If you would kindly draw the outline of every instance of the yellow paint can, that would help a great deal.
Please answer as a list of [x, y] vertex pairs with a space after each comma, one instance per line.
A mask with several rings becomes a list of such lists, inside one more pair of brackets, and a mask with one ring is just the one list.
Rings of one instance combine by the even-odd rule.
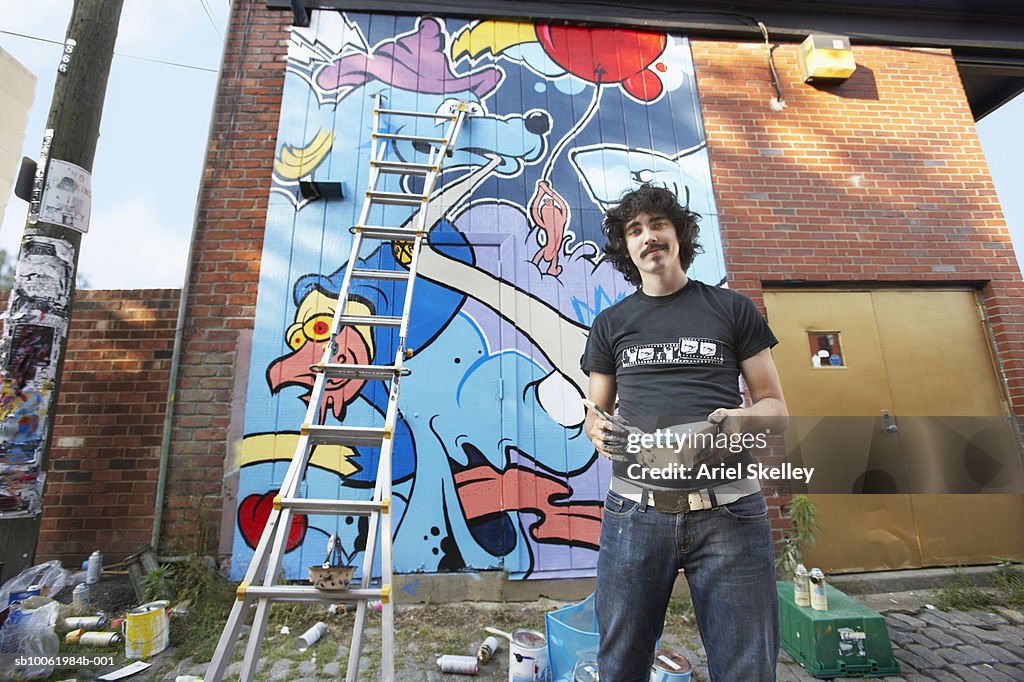
[[162, 651], [167, 647], [169, 639], [169, 622], [168, 601], [156, 601], [134, 608], [126, 614], [124, 626], [125, 656], [129, 658], [146, 658], [154, 655]]

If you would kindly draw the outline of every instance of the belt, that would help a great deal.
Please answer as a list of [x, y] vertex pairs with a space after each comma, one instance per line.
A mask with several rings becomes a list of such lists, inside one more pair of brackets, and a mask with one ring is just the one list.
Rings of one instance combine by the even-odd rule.
[[760, 490], [760, 484], [757, 479], [751, 478], [728, 482], [691, 491], [656, 490], [613, 476], [611, 480], [610, 490], [643, 506], [646, 493], [646, 506], [667, 513], [676, 513], [711, 509], [734, 502]]

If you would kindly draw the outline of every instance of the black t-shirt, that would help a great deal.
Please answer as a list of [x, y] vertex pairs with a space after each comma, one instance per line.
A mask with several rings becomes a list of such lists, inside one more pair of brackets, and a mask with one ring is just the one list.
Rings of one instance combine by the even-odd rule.
[[[614, 375], [617, 385], [619, 412], [632, 424], [648, 432], [657, 428], [703, 420], [717, 408], [735, 408], [743, 404], [738, 382], [741, 361], [779, 343], [750, 298], [736, 291], [712, 286], [690, 279], [682, 289], [668, 296], [654, 297], [638, 291], [600, 313], [594, 320], [581, 363], [582, 371]], [[626, 463], [615, 462], [615, 475], [625, 478]]]

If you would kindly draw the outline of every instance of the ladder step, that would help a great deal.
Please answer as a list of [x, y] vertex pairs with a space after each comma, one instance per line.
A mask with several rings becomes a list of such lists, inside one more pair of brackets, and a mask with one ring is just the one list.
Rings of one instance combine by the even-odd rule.
[[348, 514], [357, 515], [369, 515], [373, 513], [382, 511], [387, 505], [377, 501], [338, 500], [324, 499], [294, 498], [280, 498], [276, 500], [282, 508], [287, 508], [299, 512]]
[[377, 109], [375, 113], [387, 115], [404, 116], [427, 118], [455, 120], [457, 115], [457, 114], [442, 115], [435, 112], [424, 112], [400, 110], [388, 109]]
[[426, 202], [429, 198], [424, 195], [415, 195], [396, 192], [372, 191], [366, 193], [367, 198], [377, 203], [400, 205], [418, 206]]
[[361, 588], [345, 590], [319, 590], [312, 586], [292, 585], [258, 586], [250, 585], [243, 588], [239, 586], [239, 594], [258, 599], [267, 599], [273, 601], [297, 601], [307, 602], [330, 601], [355, 601], [380, 599], [385, 595], [389, 594], [389, 590], [381, 588]]
[[378, 168], [381, 172], [400, 173], [416, 175], [426, 175], [430, 173], [439, 171], [439, 166], [427, 164], [394, 161], [370, 160], [371, 167]]
[[413, 135], [409, 134], [393, 133], [385, 133], [375, 132], [371, 135], [376, 139], [388, 139], [393, 140], [416, 141], [431, 144], [443, 145], [447, 143], [447, 138], [431, 137]]
[[353, 232], [360, 232], [366, 237], [381, 240], [404, 241], [411, 241], [424, 235], [423, 232], [413, 229], [394, 227], [362, 225], [358, 225], [351, 228]]
[[356, 326], [362, 325], [388, 327], [399, 327], [402, 323], [402, 317], [398, 316], [362, 315], [341, 315], [338, 319], [339, 323], [343, 325]]
[[412, 372], [406, 367], [399, 368], [393, 365], [363, 365], [349, 364], [323, 363], [317, 365], [313, 365], [309, 368], [315, 372], [324, 372], [328, 378], [342, 378], [376, 380], [392, 380], [398, 373], [405, 377]]
[[410, 276], [409, 270], [387, 270], [365, 269], [354, 268], [352, 271], [352, 277], [366, 279], [391, 280], [407, 280]]
[[384, 439], [391, 437], [391, 432], [383, 427], [360, 427], [321, 425], [303, 424], [299, 434], [308, 436], [312, 444], [339, 445], [357, 447], [381, 447]]

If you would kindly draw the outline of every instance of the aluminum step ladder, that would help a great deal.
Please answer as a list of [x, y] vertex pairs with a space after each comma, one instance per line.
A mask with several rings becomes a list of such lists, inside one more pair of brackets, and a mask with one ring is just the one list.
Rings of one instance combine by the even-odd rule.
[[[240, 682], [254, 680], [272, 602], [336, 602], [353, 601], [357, 603], [346, 682], [356, 682], [367, 604], [375, 599], [381, 601], [381, 680], [391, 682], [394, 678], [394, 622], [391, 499], [393, 436], [396, 426], [401, 378], [410, 372], [403, 364], [408, 352], [406, 340], [419, 255], [428, 227], [426, 207], [446, 157], [450, 156], [469, 110], [466, 103], [458, 103], [450, 113], [404, 111], [384, 108], [379, 93], [375, 101], [369, 180], [358, 223], [351, 229], [354, 237], [332, 323], [330, 339], [319, 364], [310, 367], [316, 374], [296, 449], [244, 579], [237, 588], [237, 596], [204, 679], [208, 682], [221, 682], [252, 605], [256, 607], [239, 675]], [[369, 516], [368, 530], [358, 586], [345, 590], [320, 590], [313, 586], [279, 584], [287, 538], [295, 513]], [[298, 492], [314, 449], [318, 444], [381, 448], [372, 499], [368, 501], [302, 498]], [[391, 381], [383, 427], [319, 424], [327, 381], [339, 378]], [[361, 365], [332, 363], [339, 333], [344, 325], [398, 328], [397, 347], [392, 365]], [[406, 281], [406, 293], [401, 316], [354, 315], [347, 312], [352, 279]], [[381, 270], [358, 267], [363, 240], [412, 242], [408, 270]], [[438, 138], [384, 131], [381, 123], [429, 118], [438, 125], [447, 122], [445, 134]], [[390, 173], [423, 177], [422, 193], [413, 194], [376, 189], [381, 179]], [[410, 206], [414, 211], [396, 226], [368, 224], [372, 213], [383, 213], [381, 205]], [[396, 141], [417, 144], [418, 149], [430, 148], [425, 162], [394, 161], [389, 153]], [[372, 574], [379, 541], [380, 550], [381, 582], [375, 586]], [[400, 130], [406, 126], [388, 126], [388, 130]]]

